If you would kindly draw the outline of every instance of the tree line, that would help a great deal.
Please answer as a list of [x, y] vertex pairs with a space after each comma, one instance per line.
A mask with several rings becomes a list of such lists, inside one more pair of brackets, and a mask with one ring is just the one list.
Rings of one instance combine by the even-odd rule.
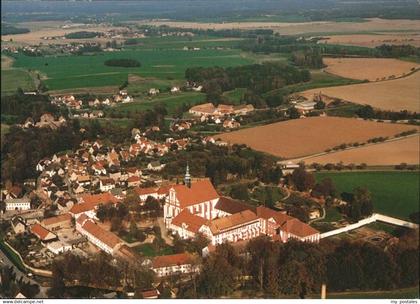
[[353, 242], [341, 240], [324, 240], [319, 244], [301, 242], [292, 240], [286, 243], [273, 242], [267, 237], [261, 237], [251, 240], [243, 250], [236, 249], [229, 244], [224, 244], [217, 246], [215, 252], [204, 259], [201, 272], [196, 279], [197, 285], [194, 290], [194, 284], [186, 285], [180, 293], [185, 296], [204, 298], [216, 298], [230, 295], [235, 291], [240, 291], [250, 297], [258, 296], [273, 297], [283, 296], [304, 298], [310, 295], [319, 295], [322, 284], [326, 283], [328, 292], [338, 292], [348, 290], [386, 290], [397, 288], [416, 286], [419, 278], [418, 267], [419, 263], [417, 231], [405, 231], [398, 243], [390, 246], [386, 249], [367, 242]]
[[140, 67], [141, 65], [141, 64], [138, 60], [132, 59], [121, 58], [119, 59], [109, 59], [104, 62], [104, 63], [106, 66], [125, 67]]

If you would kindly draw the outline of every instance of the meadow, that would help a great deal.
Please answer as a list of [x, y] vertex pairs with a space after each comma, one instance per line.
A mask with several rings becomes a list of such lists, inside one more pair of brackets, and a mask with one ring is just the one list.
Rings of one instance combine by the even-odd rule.
[[376, 172], [319, 172], [315, 174], [318, 181], [324, 178], [331, 178], [336, 186], [338, 194], [345, 192], [351, 192], [357, 187], [366, 187], [372, 194], [373, 203], [375, 212], [381, 213], [403, 219], [410, 220], [409, 215], [419, 211], [419, 183], [420, 181], [418, 172], [411, 172], [391, 171], [385, 172], [378, 171]]
[[[129, 74], [134, 74], [144, 77], [151, 77], [170, 80], [177, 79], [183, 79], [185, 70], [189, 67], [197, 66], [201, 66], [205, 67], [217, 65], [222, 67], [239, 65], [251, 63], [251, 60], [241, 56], [239, 50], [224, 50], [204, 49], [196, 51], [190, 51], [167, 49], [150, 49], [146, 50], [138, 49], [133, 50], [126, 50], [118, 52], [110, 52], [93, 55], [53, 57], [30, 57], [22, 55], [16, 56], [14, 67], [36, 70], [46, 77], [45, 83], [50, 90], [58, 90], [71, 88], [92, 87], [119, 85], [123, 84], [127, 79]], [[110, 67], [104, 65], [104, 61], [113, 58], [122, 58], [135, 59], [141, 62], [141, 67], [137, 68]]]
[[9, 69], [5, 70], [1, 70], [1, 95], [6, 95], [15, 93], [18, 88], [22, 88], [25, 91], [30, 91], [35, 89], [34, 81], [29, 72], [24, 70], [16, 69]]

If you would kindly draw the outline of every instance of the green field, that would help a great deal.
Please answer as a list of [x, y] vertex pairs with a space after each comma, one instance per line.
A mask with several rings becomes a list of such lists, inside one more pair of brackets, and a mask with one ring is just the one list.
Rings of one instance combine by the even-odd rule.
[[[144, 77], [150, 77], [169, 80], [179, 79], [183, 79], [185, 71], [188, 67], [201, 66], [212, 66], [216, 65], [224, 67], [246, 64], [252, 62], [252, 59], [243, 58], [240, 54], [239, 50], [224, 50], [204, 49], [197, 51], [185, 51], [181, 49], [158, 49], [148, 50], [137, 49], [135, 50], [126, 50], [112, 53], [111, 52], [93, 55], [54, 57], [32, 57], [21, 55], [15, 57], [14, 67], [36, 70], [47, 77], [45, 83], [50, 90], [56, 90], [72, 88], [120, 85], [127, 80], [128, 74], [134, 74]], [[104, 65], [104, 61], [113, 58], [124, 58], [135, 59], [141, 62], [142, 67], [136, 68], [112, 67]]]
[[156, 97], [142, 101], [138, 101], [131, 103], [126, 104], [122, 104], [109, 110], [115, 113], [121, 113], [128, 114], [129, 112], [144, 111], [149, 109], [153, 109], [156, 104], [161, 103], [166, 107], [169, 115], [173, 114], [176, 108], [184, 103], [192, 105], [196, 104], [201, 103], [205, 100], [205, 94], [196, 92], [182, 92], [174, 95], [168, 94], [162, 94]]
[[32, 77], [27, 71], [18, 69], [8, 69], [6, 70], [1, 70], [1, 94], [3, 95], [12, 94], [16, 92], [17, 88], [21, 88], [25, 91], [35, 90], [34, 82]]
[[334, 182], [339, 194], [345, 191], [350, 193], [357, 187], [366, 187], [372, 193], [374, 208], [376, 212], [404, 219], [409, 219], [409, 215], [415, 212], [419, 211], [419, 172], [404, 172], [390, 171], [388, 172], [322, 172], [316, 173], [316, 179], [320, 180], [327, 177], [331, 178]]
[[240, 101], [246, 90], [245, 88], [236, 88], [236, 89], [229, 91], [223, 93], [223, 96], [227, 98], [232, 104], [240, 104]]

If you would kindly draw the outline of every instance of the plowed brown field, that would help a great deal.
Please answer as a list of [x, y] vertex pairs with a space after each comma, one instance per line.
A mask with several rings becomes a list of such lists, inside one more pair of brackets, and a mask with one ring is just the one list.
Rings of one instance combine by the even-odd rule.
[[399, 124], [381, 123], [350, 118], [330, 117], [311, 117], [309, 118], [292, 120], [221, 134], [214, 136], [230, 143], [245, 144], [254, 149], [260, 151], [284, 158], [297, 158], [323, 152], [328, 149], [344, 143], [366, 142], [369, 139], [380, 136], [385, 137], [391, 137], [404, 131], [412, 130], [413, 126]]
[[323, 60], [327, 67], [325, 71], [342, 77], [361, 80], [378, 81], [391, 76], [400, 77], [411, 72], [412, 70], [420, 67], [420, 64], [395, 59], [373, 58], [324, 58]]
[[419, 85], [420, 81], [420, 72], [417, 72], [409, 76], [394, 80], [358, 84], [342, 86], [313, 89], [299, 93], [309, 99], [312, 99], [314, 95], [320, 92], [324, 95], [338, 98], [360, 104], [367, 104], [380, 109], [395, 111], [407, 110], [414, 112], [420, 112], [420, 89]]
[[420, 140], [419, 136], [414, 136], [408, 138], [362, 147], [344, 151], [337, 152], [315, 157], [307, 158], [303, 160], [306, 164], [317, 163], [323, 164], [330, 163], [337, 163], [342, 162], [346, 164], [354, 163], [355, 164], [365, 163], [369, 165], [394, 165], [402, 163], [413, 164], [419, 164], [419, 140]]

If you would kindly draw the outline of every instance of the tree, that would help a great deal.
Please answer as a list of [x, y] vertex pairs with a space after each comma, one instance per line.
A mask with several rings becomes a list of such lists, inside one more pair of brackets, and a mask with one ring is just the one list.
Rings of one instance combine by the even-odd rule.
[[315, 105], [314, 108], [319, 110], [324, 109], [325, 109], [326, 104], [322, 100], [318, 100]]
[[291, 119], [295, 119], [300, 118], [300, 114], [298, 110], [294, 107], [292, 107], [288, 109], [287, 113]]
[[104, 222], [107, 217], [107, 209], [103, 204], [99, 204], [98, 208], [96, 212], [96, 217], [102, 222]]
[[306, 191], [313, 188], [313, 187], [315, 183], [315, 179], [312, 173], [308, 172], [301, 166], [293, 171], [291, 179], [297, 190], [302, 191]]
[[373, 210], [373, 205], [371, 197], [371, 193], [365, 188], [363, 188], [359, 187], [355, 189], [354, 194], [354, 201], [360, 204], [360, 212], [362, 216], [369, 216], [372, 214]]

